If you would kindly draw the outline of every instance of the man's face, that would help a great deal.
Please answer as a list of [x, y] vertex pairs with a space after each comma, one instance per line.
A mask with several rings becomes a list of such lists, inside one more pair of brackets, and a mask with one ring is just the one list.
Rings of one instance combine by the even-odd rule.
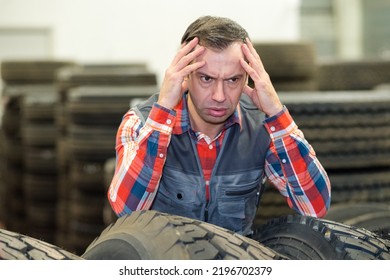
[[221, 51], [217, 51], [207, 48], [201, 56], [197, 57], [196, 61], [206, 61], [205, 65], [190, 74], [188, 78], [189, 100], [189, 107], [193, 128], [201, 131], [207, 129], [211, 126], [216, 126], [220, 127], [234, 111], [237, 105], [247, 78], [246, 72], [242, 67], [239, 60], [244, 57], [241, 47], [242, 43], [232, 43], [228, 48]]

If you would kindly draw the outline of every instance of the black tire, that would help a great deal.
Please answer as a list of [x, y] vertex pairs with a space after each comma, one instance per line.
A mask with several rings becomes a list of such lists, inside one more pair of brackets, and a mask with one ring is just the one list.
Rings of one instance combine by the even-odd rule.
[[14, 232], [2, 229], [0, 229], [0, 260], [81, 260], [82, 258], [61, 248], [43, 241], [21, 234]]
[[[385, 203], [369, 202], [362, 203], [347, 203], [332, 205], [325, 217], [326, 219], [348, 224], [348, 221], [351, 221], [363, 215], [375, 213], [390, 212], [390, 205]], [[367, 228], [369, 231], [373, 229]]]
[[386, 60], [370, 59], [365, 60], [347, 61], [336, 60], [320, 61], [318, 67], [318, 82], [319, 90], [323, 91], [351, 90], [361, 90], [372, 89], [381, 84], [389, 82], [390, 68], [390, 61]]
[[316, 63], [316, 50], [314, 45], [310, 42], [253, 42], [254, 47], [259, 54], [266, 69], [271, 78], [278, 81], [287, 80], [294, 80], [310, 79], [315, 77], [318, 67]]
[[389, 232], [390, 232], [390, 211], [383, 211], [379, 212], [373, 213], [368, 213], [354, 218], [345, 222], [347, 224], [354, 225], [352, 226], [364, 228], [374, 232], [377, 232], [385, 230]]
[[381, 238], [374, 233], [362, 228], [358, 228], [333, 221], [296, 215], [290, 215], [270, 220], [267, 224], [256, 229], [254, 239], [274, 250], [292, 259], [305, 260], [341, 260], [345, 259], [354, 260], [368, 260], [372, 259], [381, 260], [390, 260], [390, 241]]
[[179, 259], [187, 260], [192, 259], [226, 259], [287, 259], [274, 251], [251, 239], [216, 226], [203, 222], [179, 216], [153, 211], [136, 211], [131, 214], [120, 217], [117, 221], [106, 228], [88, 247], [82, 257], [86, 259]]
[[7, 61], [3, 61], [0, 68], [1, 70], [1, 75], [2, 79], [8, 83], [20, 84], [27, 83], [25, 84], [40, 83], [49, 83], [54, 81], [56, 76], [56, 71], [63, 67], [74, 65], [74, 62], [70, 61], [43, 60], [42, 60], [11, 60]]
[[367, 202], [365, 203], [357, 203], [337, 204], [331, 207], [327, 214], [325, 218], [328, 220], [332, 220], [356, 227], [364, 228], [373, 232], [378, 232], [382, 230], [390, 231], [390, 205], [385, 203], [371, 202]]

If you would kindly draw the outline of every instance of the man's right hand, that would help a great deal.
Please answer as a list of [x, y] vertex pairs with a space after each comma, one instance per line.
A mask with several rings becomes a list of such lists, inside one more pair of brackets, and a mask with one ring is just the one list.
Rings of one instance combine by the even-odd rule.
[[205, 65], [205, 61], [201, 61], [193, 62], [197, 57], [204, 53], [205, 47], [198, 45], [198, 38], [195, 38], [186, 44], [183, 44], [181, 48], [174, 58], [171, 64], [165, 72], [165, 74], [157, 103], [162, 106], [168, 109], [172, 109], [178, 104], [182, 97], [182, 93], [187, 89], [187, 85], [185, 80], [188, 75], [195, 70]]

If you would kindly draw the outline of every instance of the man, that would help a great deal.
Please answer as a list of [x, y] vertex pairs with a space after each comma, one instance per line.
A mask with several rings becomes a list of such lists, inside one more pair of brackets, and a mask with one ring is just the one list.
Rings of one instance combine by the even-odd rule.
[[[261, 192], [262, 183], [266, 176], [286, 198], [288, 205], [300, 214], [321, 217], [325, 215], [330, 203], [330, 183], [325, 171], [286, 108], [279, 99], [259, 56], [253, 47], [245, 30], [235, 22], [226, 18], [205, 16], [198, 19], [190, 25], [183, 36], [181, 48], [166, 71], [159, 94], [154, 95], [147, 101], [134, 107], [126, 113], [118, 130], [116, 147], [117, 157], [116, 169], [108, 193], [108, 198], [115, 213], [120, 216], [136, 210], [150, 209], [205, 221], [245, 235], [250, 235]], [[253, 88], [248, 85], [249, 76], [253, 82]]]

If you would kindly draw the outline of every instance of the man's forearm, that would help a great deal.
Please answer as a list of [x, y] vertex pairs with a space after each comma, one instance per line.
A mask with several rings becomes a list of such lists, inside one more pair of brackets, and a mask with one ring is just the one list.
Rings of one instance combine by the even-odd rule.
[[[115, 213], [120, 216], [136, 210], [149, 209], [154, 199], [165, 162], [167, 148], [170, 140], [172, 116], [159, 108], [151, 112], [150, 116], [143, 126], [138, 117], [133, 113], [127, 114], [123, 120], [118, 131], [117, 138], [117, 163], [114, 176], [109, 189], [108, 198]], [[166, 123], [168, 119], [171, 120], [167, 126]]]
[[265, 127], [269, 130], [272, 141], [269, 153], [267, 157], [266, 172], [270, 180], [287, 199], [289, 206], [296, 211], [304, 215], [315, 216], [321, 217], [325, 215], [330, 204], [330, 182], [326, 172], [319, 161], [313, 149], [306, 140], [302, 132], [298, 128], [285, 108], [285, 112], [279, 115], [279, 119], [268, 120]]

